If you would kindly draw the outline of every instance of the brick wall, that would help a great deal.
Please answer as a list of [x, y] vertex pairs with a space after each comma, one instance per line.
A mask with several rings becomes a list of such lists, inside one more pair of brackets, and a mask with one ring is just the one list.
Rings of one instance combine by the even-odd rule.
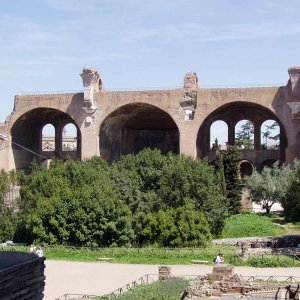
[[45, 264], [44, 263], [45, 257], [40, 258], [36, 255], [31, 253], [2, 251], [4, 252], [0, 252], [0, 300], [38, 300], [43, 299], [44, 295], [45, 278], [44, 273]]

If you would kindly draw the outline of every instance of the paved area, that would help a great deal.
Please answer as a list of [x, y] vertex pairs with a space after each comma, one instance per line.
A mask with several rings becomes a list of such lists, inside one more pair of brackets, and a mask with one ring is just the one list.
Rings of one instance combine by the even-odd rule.
[[[78, 294], [102, 295], [113, 291], [133, 281], [146, 274], [158, 274], [158, 265], [142, 265], [122, 264], [100, 263], [102, 262], [92, 263], [72, 262], [48, 260], [46, 263], [45, 276], [46, 274], [45, 300], [52, 300], [67, 293]], [[236, 272], [245, 276], [295, 276], [300, 277], [300, 268], [262, 268], [240, 267], [235, 267]], [[173, 275], [204, 275], [211, 272], [213, 266], [197, 265], [175, 265], [171, 267]]]

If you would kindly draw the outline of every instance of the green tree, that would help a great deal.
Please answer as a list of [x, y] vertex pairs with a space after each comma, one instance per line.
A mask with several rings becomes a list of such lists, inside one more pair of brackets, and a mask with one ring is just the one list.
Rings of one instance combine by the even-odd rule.
[[235, 145], [241, 149], [243, 149], [248, 150], [253, 149], [253, 145], [254, 127], [251, 121], [246, 121], [245, 124], [241, 125], [241, 126], [240, 130], [236, 133], [235, 144]]
[[134, 237], [133, 231], [131, 227], [131, 213], [127, 205], [119, 199], [111, 184], [108, 171], [108, 165], [101, 159], [96, 157], [84, 162], [69, 161], [65, 162], [55, 161], [48, 170], [38, 169], [33, 168], [32, 174], [28, 176], [21, 189], [20, 211], [24, 227], [19, 229], [25, 234], [26, 241], [30, 242], [34, 240], [40, 243], [55, 244], [65, 244], [83, 246], [91, 246], [130, 245]]
[[250, 191], [250, 197], [252, 201], [258, 204], [269, 213], [274, 203], [283, 201], [285, 197], [288, 190], [291, 178], [291, 171], [290, 166], [286, 165], [280, 166], [278, 161], [270, 168], [265, 166], [261, 173], [255, 172], [249, 177], [245, 177], [245, 187]]
[[188, 198], [184, 198], [184, 205], [177, 208], [172, 208], [165, 210], [160, 210], [150, 214], [147, 218], [146, 224], [143, 233], [151, 244], [155, 244], [159, 246], [186, 247], [206, 246], [210, 242], [211, 236], [208, 223], [203, 213], [196, 210], [193, 203]]
[[189, 198], [194, 204], [196, 209], [203, 212], [209, 223], [211, 231], [214, 235], [218, 235], [223, 226], [224, 221], [227, 215], [226, 202], [218, 183], [218, 178], [214, 175], [212, 167], [209, 165], [207, 160], [195, 160], [190, 157], [182, 156], [178, 157], [173, 155], [168, 157], [170, 161], [168, 165], [164, 168], [160, 183], [159, 195], [162, 200], [164, 205], [164, 209], [171, 207], [177, 208], [184, 205], [184, 199]]
[[[266, 123], [265, 128], [265, 129], [266, 130], [262, 131], [263, 144], [262, 142], [262, 148], [267, 149], [272, 149], [277, 146], [278, 146], [280, 138], [280, 133], [277, 133], [279, 126], [279, 125], [275, 120], [272, 124], [268, 125]], [[271, 139], [271, 143], [270, 141]]]
[[[220, 188], [216, 188], [218, 181], [211, 167], [206, 160], [195, 160], [189, 157], [176, 155], [170, 153], [163, 156], [159, 150], [144, 149], [144, 150], [135, 155], [127, 155], [122, 158], [112, 166], [112, 172], [110, 176], [113, 181], [114, 187], [120, 198], [128, 204], [131, 210], [133, 215], [142, 212], [138, 216], [171, 208], [178, 208], [184, 205], [184, 198], [189, 198], [194, 204], [196, 209], [203, 212], [209, 223], [213, 234], [217, 235], [222, 228], [227, 213], [225, 200]], [[141, 229], [136, 221], [134, 221], [136, 232], [140, 232]], [[142, 241], [142, 236], [137, 240]]]
[[225, 151], [217, 151], [216, 154], [216, 160], [214, 161], [214, 165], [215, 173], [220, 183], [221, 190], [223, 194], [224, 197], [227, 197], [227, 191], [225, 175], [224, 165], [223, 156], [223, 152]]
[[292, 174], [290, 184], [287, 190], [287, 192], [282, 202], [282, 205], [284, 209], [285, 217], [286, 221], [300, 221], [300, 161], [295, 161], [294, 164], [294, 171]]
[[235, 214], [240, 212], [241, 206], [241, 196], [242, 188], [240, 180], [239, 169], [239, 163], [241, 160], [241, 156], [240, 151], [237, 146], [229, 146], [226, 151], [223, 152], [223, 157], [224, 173], [226, 185], [226, 190], [227, 204], [228, 210], [230, 214]]
[[6, 172], [2, 169], [0, 172], [0, 241], [12, 240], [14, 236], [16, 226], [15, 223], [15, 215], [14, 208], [9, 207], [5, 205], [4, 200], [5, 195], [8, 191], [10, 187], [10, 185], [14, 183], [16, 179], [16, 174], [13, 172]]

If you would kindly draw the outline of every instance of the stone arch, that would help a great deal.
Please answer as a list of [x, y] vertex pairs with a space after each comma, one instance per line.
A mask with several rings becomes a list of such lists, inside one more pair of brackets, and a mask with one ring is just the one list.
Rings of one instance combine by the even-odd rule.
[[121, 155], [125, 155], [131, 153], [136, 153], [145, 148], [158, 148], [165, 154], [169, 152], [179, 153], [179, 130], [175, 122], [170, 115], [163, 110], [155, 106], [145, 103], [132, 103], [120, 107], [107, 116], [100, 126], [99, 140], [100, 156], [110, 161], [118, 159]]
[[[261, 105], [247, 102], [238, 101], [236, 102], [228, 103], [218, 108], [208, 115], [201, 125], [199, 129], [196, 142], [197, 150], [197, 157], [201, 158], [212, 156], [209, 143], [210, 139], [210, 127], [213, 122], [217, 120], [221, 120], [227, 123], [228, 127], [228, 145], [234, 145], [235, 139], [235, 125], [241, 120], [247, 119], [254, 124], [254, 150], [249, 150], [241, 151], [243, 159], [246, 159], [253, 162], [254, 166], [259, 169], [262, 162], [267, 159], [275, 159], [284, 162], [285, 160], [285, 150], [287, 146], [287, 140], [284, 127], [278, 117], [269, 109]], [[260, 128], [262, 123], [269, 119], [273, 119], [280, 125], [280, 149], [274, 151], [262, 150], [260, 144]]]
[[255, 168], [254, 167], [253, 163], [247, 160], [241, 160], [239, 164], [239, 170], [240, 178], [242, 179], [246, 176], [251, 176], [253, 173]]
[[[20, 116], [14, 123], [11, 129], [12, 143], [12, 150], [16, 169], [28, 169], [31, 163], [34, 158], [39, 161], [53, 157], [57, 157], [63, 159], [68, 157], [76, 159], [81, 159], [81, 132], [74, 120], [66, 113], [56, 109], [41, 107], [40, 108], [36, 108], [29, 111]], [[77, 129], [77, 150], [75, 153], [62, 151], [61, 143], [62, 137], [62, 129], [67, 123], [71, 123], [75, 125]], [[55, 151], [43, 151], [42, 146], [42, 133], [43, 127], [47, 124], [52, 124], [55, 129]]]

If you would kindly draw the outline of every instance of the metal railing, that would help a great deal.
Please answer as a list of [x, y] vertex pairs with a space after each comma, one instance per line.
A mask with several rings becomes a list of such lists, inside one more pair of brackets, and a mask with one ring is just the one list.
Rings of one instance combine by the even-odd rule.
[[300, 283], [300, 277], [294, 276], [275, 276], [271, 275], [273, 276], [243, 276], [246, 282], [266, 282], [287, 283]]
[[155, 282], [158, 280], [158, 274], [146, 274], [128, 284], [124, 285], [123, 287], [119, 288], [108, 294], [101, 296], [82, 294], [65, 294], [55, 299], [56, 300], [83, 300], [87, 299], [108, 300], [115, 299], [120, 295], [139, 285], [144, 285]]
[[155, 282], [158, 280], [158, 275], [156, 274], [147, 274], [130, 283], [118, 289], [107, 295], [102, 296], [98, 299], [104, 300], [108, 300], [115, 299], [120, 295], [127, 292], [128, 291], [133, 288], [140, 285], [143, 285]]

